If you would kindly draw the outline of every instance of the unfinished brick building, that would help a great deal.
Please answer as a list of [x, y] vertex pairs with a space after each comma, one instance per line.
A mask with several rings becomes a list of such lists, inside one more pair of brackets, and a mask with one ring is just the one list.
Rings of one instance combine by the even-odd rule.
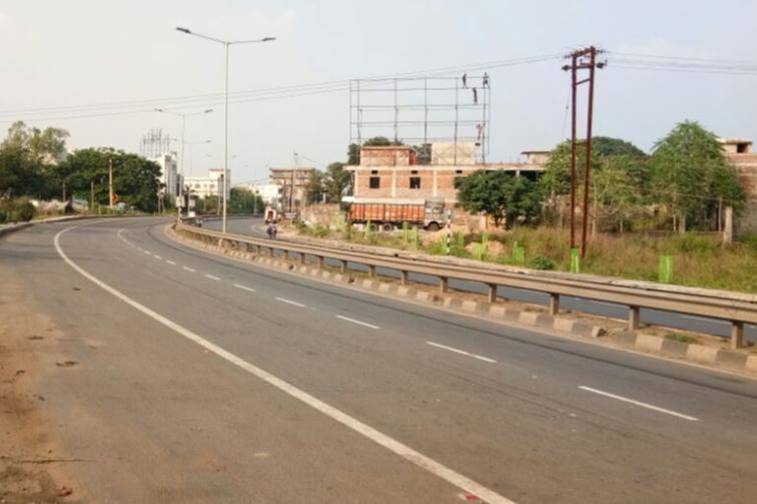
[[432, 145], [431, 163], [423, 165], [417, 163], [415, 152], [408, 146], [362, 146], [360, 153], [360, 164], [344, 167], [353, 174], [354, 201], [426, 200], [434, 198], [443, 198], [447, 203], [454, 204], [457, 199], [457, 192], [454, 186], [454, 178], [468, 175], [478, 170], [502, 170], [511, 172], [515, 175], [536, 178], [544, 169], [544, 151], [529, 151], [523, 153], [524, 161], [517, 163], [475, 163], [476, 144], [456, 143], [436, 143]]

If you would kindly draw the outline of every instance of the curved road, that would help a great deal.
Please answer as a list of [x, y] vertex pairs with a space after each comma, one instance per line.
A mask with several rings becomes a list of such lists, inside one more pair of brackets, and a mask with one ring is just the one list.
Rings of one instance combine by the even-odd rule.
[[56, 370], [40, 382], [43, 414], [52, 419], [50, 435], [82, 462], [70, 468], [92, 502], [376, 502], [448, 503], [462, 502], [756, 502], [757, 498], [757, 382], [698, 368], [445, 313], [220, 258], [174, 243], [163, 234], [164, 219], [132, 218], [34, 226], [0, 240], [0, 261], [12, 267], [42, 312], [64, 333], [59, 351], [78, 366]]

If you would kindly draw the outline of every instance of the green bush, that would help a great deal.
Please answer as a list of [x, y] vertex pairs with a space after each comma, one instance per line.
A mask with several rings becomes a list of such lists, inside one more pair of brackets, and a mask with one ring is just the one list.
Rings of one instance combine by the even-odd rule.
[[537, 256], [532, 260], [530, 264], [533, 269], [540, 270], [554, 270], [556, 266], [554, 261], [548, 257], [542, 256]]
[[35, 207], [31, 204], [27, 198], [19, 198], [14, 200], [6, 200], [0, 204], [0, 212], [2, 212], [3, 216], [0, 222], [6, 221], [9, 222], [28, 222], [33, 218], [36, 212]]
[[4, 209], [0, 207], [0, 224], [2, 224], [6, 222], [6, 213]]
[[709, 236], [699, 234], [692, 232], [688, 232], [674, 237], [672, 241], [673, 245], [678, 251], [687, 253], [710, 254], [714, 252], [719, 248], [719, 244], [716, 240]]

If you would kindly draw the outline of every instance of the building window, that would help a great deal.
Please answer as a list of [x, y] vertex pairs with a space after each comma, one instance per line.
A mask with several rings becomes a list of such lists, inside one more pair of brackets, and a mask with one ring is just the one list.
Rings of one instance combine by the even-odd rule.
[[379, 189], [380, 187], [380, 177], [378, 176], [371, 176], [369, 179], [369, 188], [374, 189]]
[[371, 175], [378, 175], [378, 170], [371, 170]]
[[417, 175], [418, 174], [418, 170], [411, 170], [411, 174], [413, 175]]
[[421, 187], [421, 180], [420, 176], [411, 176], [409, 179], [409, 188], [412, 189], [420, 189]]
[[455, 174], [457, 175], [461, 175], [463, 174], [463, 170], [457, 169], [459, 170], [455, 170]]

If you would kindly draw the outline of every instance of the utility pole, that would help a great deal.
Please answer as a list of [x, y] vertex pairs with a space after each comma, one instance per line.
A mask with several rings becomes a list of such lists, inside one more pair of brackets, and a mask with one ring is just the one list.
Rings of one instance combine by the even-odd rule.
[[113, 209], [114, 202], [113, 181], [112, 160], [109, 156], [108, 160], [109, 178], [109, 209]]
[[91, 182], [90, 193], [90, 213], [94, 213], [94, 181], [92, 178]]
[[[571, 70], [571, 96], [572, 110], [571, 125], [571, 204], [570, 215], [571, 237], [571, 248], [576, 248], [575, 225], [575, 218], [577, 183], [577, 94], [578, 86], [585, 83], [589, 84], [587, 111], [584, 178], [583, 182], [582, 223], [580, 251], [581, 257], [585, 257], [587, 248], [587, 237], [589, 206], [589, 198], [591, 167], [592, 137], [593, 109], [595, 69], [604, 67], [606, 62], [596, 62], [597, 54], [603, 52], [595, 47], [591, 46], [574, 52], [565, 57], [571, 59], [571, 64], [561, 67], [565, 71]], [[578, 80], [578, 70], [589, 70], [589, 77]]]

